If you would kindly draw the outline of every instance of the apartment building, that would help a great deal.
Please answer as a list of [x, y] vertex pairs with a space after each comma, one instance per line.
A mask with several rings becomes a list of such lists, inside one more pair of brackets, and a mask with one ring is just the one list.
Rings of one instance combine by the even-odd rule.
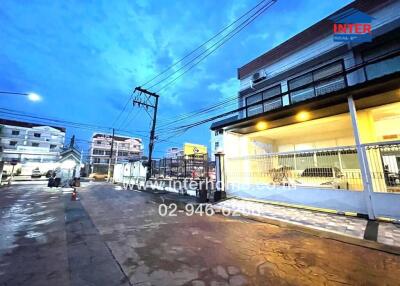
[[216, 156], [217, 178], [225, 183], [224, 190], [228, 196], [237, 196], [320, 208], [343, 212], [355, 212], [373, 218], [380, 217], [400, 219], [400, 126], [400, 1], [355, 1], [253, 60], [238, 69], [240, 88], [238, 92], [238, 109], [236, 115], [212, 124], [212, 150]]
[[[98, 173], [105, 174], [108, 172], [108, 168], [110, 160], [112, 138], [112, 134], [97, 133], [93, 133], [90, 149], [90, 157], [91, 173]], [[124, 136], [119, 135], [115, 135], [114, 138], [113, 152], [111, 164], [114, 165], [117, 161], [117, 163], [126, 162], [133, 160], [138, 160], [142, 158], [143, 152], [143, 146], [141, 138], [135, 138]]]
[[26, 122], [4, 119], [0, 119], [0, 145], [2, 149], [2, 161], [8, 163], [12, 162], [25, 163], [50, 163], [57, 162], [64, 145], [65, 135], [66, 129], [62, 127], [44, 125]]
[[184, 152], [183, 148], [177, 147], [170, 147], [172, 148], [168, 148], [166, 153], [165, 157], [169, 159], [176, 159], [180, 157], [184, 156]]

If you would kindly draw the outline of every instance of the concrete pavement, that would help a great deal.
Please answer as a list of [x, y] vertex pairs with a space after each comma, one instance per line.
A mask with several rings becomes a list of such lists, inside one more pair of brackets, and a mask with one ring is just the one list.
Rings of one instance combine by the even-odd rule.
[[1, 234], [0, 285], [343, 285], [399, 285], [400, 269], [400, 257], [395, 255], [312, 235], [294, 230], [240, 218], [225, 217], [221, 215], [207, 216], [194, 215], [190, 216], [183, 212], [176, 212], [176, 216], [160, 216], [158, 211], [161, 198], [152, 194], [135, 191], [124, 191], [116, 186], [105, 183], [92, 183], [80, 189], [80, 201], [74, 202], [69, 201], [70, 194], [48, 189], [43, 186], [15, 186], [1, 189], [0, 207], [2, 212], [0, 228]]

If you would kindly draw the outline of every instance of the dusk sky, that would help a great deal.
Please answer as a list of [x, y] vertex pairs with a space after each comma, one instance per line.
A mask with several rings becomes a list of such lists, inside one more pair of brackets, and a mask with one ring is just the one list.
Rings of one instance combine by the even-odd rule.
[[[118, 116], [129, 98], [134, 87], [140, 85], [195, 48], [249, 9], [258, 2], [253, 0], [231, 1], [164, 1], [93, 0], [89, 1], [37, 1], [1, 0], [0, 5], [0, 90], [16, 92], [36, 92], [44, 98], [41, 102], [34, 103], [21, 96], [0, 96], [0, 107], [38, 116], [108, 127], [129, 131], [131, 135], [143, 138], [147, 155], [148, 134], [150, 119], [144, 111], [130, 105], [117, 121]], [[159, 125], [172, 120], [183, 114], [209, 106], [238, 93], [237, 68], [349, 3], [351, 1], [296, 1], [280, 0], [255, 21], [218, 50], [168, 88], [160, 92]], [[168, 147], [179, 146], [186, 142], [209, 144], [210, 138], [209, 123], [190, 130], [182, 135], [170, 138], [168, 142], [157, 143], [155, 157], [161, 157]], [[80, 148], [88, 150], [87, 141], [95, 130], [67, 127], [67, 139], [76, 134]], [[172, 136], [171, 131], [158, 134], [161, 140]], [[17, 118], [5, 113], [0, 112], [2, 118]], [[183, 124], [201, 119], [194, 117]], [[20, 116], [19, 120], [30, 120]], [[236, 106], [229, 106], [225, 109], [232, 109]]]

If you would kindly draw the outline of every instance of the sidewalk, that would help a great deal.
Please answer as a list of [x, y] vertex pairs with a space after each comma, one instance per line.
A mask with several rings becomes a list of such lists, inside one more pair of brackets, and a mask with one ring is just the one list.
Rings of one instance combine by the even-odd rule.
[[381, 222], [377, 223], [373, 222], [368, 223], [368, 220], [356, 217], [321, 212], [275, 205], [242, 199], [232, 198], [213, 205], [216, 211], [226, 211], [230, 210], [235, 215], [241, 215], [253, 218], [268, 219], [274, 221], [282, 222], [310, 229], [332, 233], [358, 239], [363, 239], [367, 237], [380, 243], [391, 246], [400, 247], [400, 224]]

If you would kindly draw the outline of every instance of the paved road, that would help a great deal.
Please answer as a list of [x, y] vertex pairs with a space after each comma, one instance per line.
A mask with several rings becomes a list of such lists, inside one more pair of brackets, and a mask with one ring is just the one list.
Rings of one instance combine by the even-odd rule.
[[196, 285], [400, 285], [400, 257], [382, 252], [327, 239], [319, 238], [305, 233], [247, 220], [217, 215], [210, 217], [196, 215], [190, 217], [183, 213], [177, 213], [177, 217], [161, 217], [158, 213], [159, 198], [151, 194], [132, 191], [122, 191], [117, 187], [103, 183], [89, 185], [80, 191], [81, 201], [71, 202], [68, 194], [41, 186], [15, 186], [1, 189], [0, 206], [1, 210], [0, 233], [0, 285]]

